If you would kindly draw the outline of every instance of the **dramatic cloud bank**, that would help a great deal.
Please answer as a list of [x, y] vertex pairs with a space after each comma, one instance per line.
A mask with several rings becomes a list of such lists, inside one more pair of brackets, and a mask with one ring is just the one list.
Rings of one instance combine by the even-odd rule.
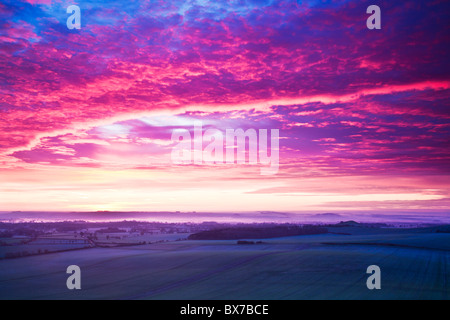
[[[251, 210], [306, 211], [311, 210], [446, 211], [450, 204], [450, 82], [448, 14], [450, 7], [447, 1], [377, 1], [382, 11], [382, 30], [367, 30], [366, 1], [297, 1], [253, 0], [125, 1], [7, 0], [0, 3], [0, 194], [0, 210], [191, 210], [204, 211]], [[170, 137], [174, 129], [193, 129], [194, 122], [201, 120], [205, 128], [280, 129], [280, 169], [275, 176], [261, 176], [258, 165], [173, 165], [170, 157], [174, 144]], [[81, 7], [81, 30], [68, 30], [66, 8], [73, 3]]]

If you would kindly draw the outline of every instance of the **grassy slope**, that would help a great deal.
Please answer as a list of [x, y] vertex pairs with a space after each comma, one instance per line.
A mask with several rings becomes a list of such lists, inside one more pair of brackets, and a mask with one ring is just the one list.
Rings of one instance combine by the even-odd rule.
[[[323, 235], [294, 237], [264, 240], [268, 244], [239, 246], [233, 241], [188, 241], [157, 244], [128, 248], [92, 249], [0, 261], [0, 299], [22, 298], [39, 299], [67, 299], [88, 298], [119, 299], [123, 298], [144, 299], [369, 299], [448, 299], [450, 259], [450, 234], [438, 234], [395, 232], [367, 235], [357, 231], [355, 235]], [[68, 291], [65, 286], [66, 278], [65, 269], [71, 264], [78, 264], [82, 270], [82, 291]], [[382, 291], [371, 291], [366, 288], [366, 268], [372, 264], [380, 265], [382, 272]], [[381, 245], [372, 245], [377, 242], [381, 244], [394, 244], [427, 247], [422, 249]], [[338, 245], [326, 245], [322, 243], [335, 243]], [[339, 243], [354, 243], [349, 245]]]

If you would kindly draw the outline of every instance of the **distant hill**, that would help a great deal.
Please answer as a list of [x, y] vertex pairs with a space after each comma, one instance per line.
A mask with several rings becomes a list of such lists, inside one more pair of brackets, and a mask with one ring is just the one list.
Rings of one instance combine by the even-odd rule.
[[342, 221], [339, 223], [332, 225], [329, 226], [332, 227], [350, 227], [369, 228], [381, 228], [388, 227], [388, 225], [383, 223], [359, 223], [355, 221], [351, 220], [349, 221]]
[[318, 226], [309, 225], [307, 226], [282, 226], [260, 227], [239, 227], [205, 231], [193, 234], [188, 237], [189, 240], [228, 240], [251, 239], [264, 239], [282, 237], [302, 235], [323, 234], [328, 232], [326, 228]]
[[339, 214], [331, 213], [323, 213], [321, 214], [316, 214], [313, 216], [320, 217], [325, 217], [336, 218], [343, 217]]
[[337, 227], [356, 227], [361, 226], [363, 225], [355, 221], [351, 220], [349, 221], [341, 222], [335, 225]]

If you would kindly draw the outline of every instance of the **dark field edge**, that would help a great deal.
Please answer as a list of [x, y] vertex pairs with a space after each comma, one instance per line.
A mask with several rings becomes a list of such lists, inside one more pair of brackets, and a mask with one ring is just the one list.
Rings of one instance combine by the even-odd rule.
[[395, 247], [402, 248], [415, 249], [424, 250], [439, 251], [448, 252], [450, 251], [449, 249], [439, 248], [428, 247], [399, 244], [387, 243], [365, 242], [323, 242], [320, 244], [324, 245], [333, 246], [368, 246]]

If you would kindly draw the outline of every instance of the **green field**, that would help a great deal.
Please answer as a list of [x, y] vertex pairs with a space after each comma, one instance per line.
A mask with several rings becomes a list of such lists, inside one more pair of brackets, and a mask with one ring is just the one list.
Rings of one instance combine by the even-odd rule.
[[[0, 261], [0, 299], [225, 299], [254, 299], [258, 300], [277, 299], [449, 299], [450, 234], [440, 234], [405, 232], [383, 232], [369, 234], [339, 235], [332, 234], [269, 239], [258, 245], [237, 245], [235, 241], [186, 241], [159, 243], [133, 247], [97, 248], [35, 256]], [[73, 264], [80, 266], [82, 273], [82, 290], [71, 291], [66, 288], [66, 267]], [[366, 288], [367, 267], [374, 264], [380, 266], [382, 274], [382, 289], [370, 291]]]

